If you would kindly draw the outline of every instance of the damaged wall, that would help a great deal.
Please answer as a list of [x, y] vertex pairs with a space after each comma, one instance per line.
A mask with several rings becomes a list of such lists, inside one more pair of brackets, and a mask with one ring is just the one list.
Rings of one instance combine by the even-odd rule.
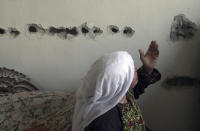
[[[124, 1], [118, 0], [83, 0], [61, 0], [57, 1], [53, 0], [1, 0], [0, 3], [0, 66], [14, 69], [25, 74], [32, 79], [33, 83], [37, 85], [42, 90], [75, 90], [81, 85], [81, 79], [85, 74], [91, 64], [100, 56], [106, 53], [118, 50], [126, 50], [131, 53], [137, 66], [141, 66], [138, 50], [140, 48], [146, 50], [151, 40], [157, 40], [160, 46], [160, 56], [157, 67], [162, 74], [162, 80], [158, 83], [149, 87], [144, 94], [140, 98], [139, 102], [147, 124], [153, 131], [175, 131], [180, 130], [185, 131], [192, 130], [197, 130], [200, 117], [198, 117], [199, 106], [199, 85], [191, 85], [192, 81], [199, 80], [200, 68], [199, 56], [200, 44], [200, 34], [197, 30], [193, 35], [187, 39], [177, 37], [177, 39], [171, 36], [173, 33], [184, 36], [178, 31], [185, 29], [182, 25], [172, 29], [175, 16], [182, 14], [186, 15], [184, 20], [188, 20], [194, 23], [199, 31], [200, 15], [199, 0], [154, 0], [144, 1], [128, 0]], [[58, 27], [65, 27], [65, 32], [67, 27], [77, 27], [82, 35], [77, 35], [76, 31], [72, 33], [78, 36], [71, 35], [69, 39], [65, 39], [65, 33], [55, 33], [64, 30]], [[182, 88], [182, 85], [175, 83], [175, 88], [166, 88], [166, 80], [172, 80], [168, 82], [167, 87], [172, 87], [168, 84], [174, 80], [179, 81], [188, 80], [187, 85]], [[101, 32], [98, 28], [104, 31], [99, 35], [95, 35], [95, 33]], [[84, 22], [87, 22], [87, 26], [85, 26]], [[170, 76], [179, 76], [174, 78]]]
[[194, 37], [198, 30], [197, 25], [193, 22], [186, 18], [187, 17], [183, 14], [178, 14], [180, 15], [175, 16], [171, 26], [171, 30], [170, 35], [171, 40], [176, 41], [183, 39], [183, 40], [192, 39]]

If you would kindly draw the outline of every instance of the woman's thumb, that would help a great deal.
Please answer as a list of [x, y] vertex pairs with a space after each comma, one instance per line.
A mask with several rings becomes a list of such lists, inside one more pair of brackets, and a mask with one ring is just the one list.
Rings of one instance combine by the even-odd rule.
[[139, 50], [140, 58], [143, 62], [144, 57], [144, 53], [140, 48]]

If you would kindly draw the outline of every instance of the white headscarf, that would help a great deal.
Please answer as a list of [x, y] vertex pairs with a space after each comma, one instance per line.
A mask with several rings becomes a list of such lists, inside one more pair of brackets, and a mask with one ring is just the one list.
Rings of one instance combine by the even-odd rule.
[[108, 54], [107, 54], [98, 59], [91, 67], [87, 74], [83, 79], [83, 84], [78, 90], [76, 94], [76, 102], [74, 114], [73, 116], [72, 131], [84, 131], [84, 128], [90, 124], [93, 120], [102, 115], [111, 109], [119, 103], [121, 99], [125, 96], [132, 82], [134, 74], [134, 62], [131, 56], [128, 52], [122, 51], [119, 51]]

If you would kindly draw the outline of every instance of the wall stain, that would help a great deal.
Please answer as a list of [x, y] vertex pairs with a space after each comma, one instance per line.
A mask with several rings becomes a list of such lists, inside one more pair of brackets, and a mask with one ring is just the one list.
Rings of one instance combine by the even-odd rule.
[[19, 31], [15, 28], [10, 28], [8, 29], [11, 37], [15, 38], [20, 35], [20, 31]]
[[124, 26], [123, 33], [124, 35], [128, 37], [132, 37], [133, 36], [135, 32], [131, 27], [127, 26], [125, 28]]
[[191, 21], [187, 18], [186, 17], [184, 14], [180, 14], [176, 16], [175, 15], [173, 22], [171, 26], [170, 39], [173, 41], [177, 41], [183, 39], [190, 39], [194, 37], [198, 29], [197, 30], [197, 25], [193, 22]]
[[165, 86], [165, 88], [170, 90], [171, 89], [180, 89], [186, 87], [191, 87], [192, 85], [192, 87], [196, 86], [200, 86], [200, 80], [198, 78], [194, 78], [189, 76], [171, 76], [167, 78], [163, 81], [162, 85], [163, 85], [164, 88]]
[[0, 35], [2, 35], [6, 34], [6, 30], [2, 28], [0, 28]]

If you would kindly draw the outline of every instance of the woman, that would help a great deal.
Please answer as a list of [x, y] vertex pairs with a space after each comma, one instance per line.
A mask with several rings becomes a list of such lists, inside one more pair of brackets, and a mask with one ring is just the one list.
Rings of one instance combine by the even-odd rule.
[[84, 78], [82, 87], [77, 91], [75, 111], [74, 113], [73, 120], [72, 131], [137, 131], [146, 131], [145, 123], [141, 114], [141, 112], [136, 101], [135, 101], [148, 85], [153, 83], [157, 81], [161, 78], [160, 74], [154, 67], [157, 61], [159, 54], [158, 45], [156, 41], [152, 41], [146, 54], [141, 50], [139, 50], [141, 60], [143, 65], [137, 72], [137, 68], [134, 66], [134, 62], [130, 54], [126, 52], [122, 51], [114, 52], [110, 54], [107, 54], [98, 59], [91, 67], [87, 74]]

